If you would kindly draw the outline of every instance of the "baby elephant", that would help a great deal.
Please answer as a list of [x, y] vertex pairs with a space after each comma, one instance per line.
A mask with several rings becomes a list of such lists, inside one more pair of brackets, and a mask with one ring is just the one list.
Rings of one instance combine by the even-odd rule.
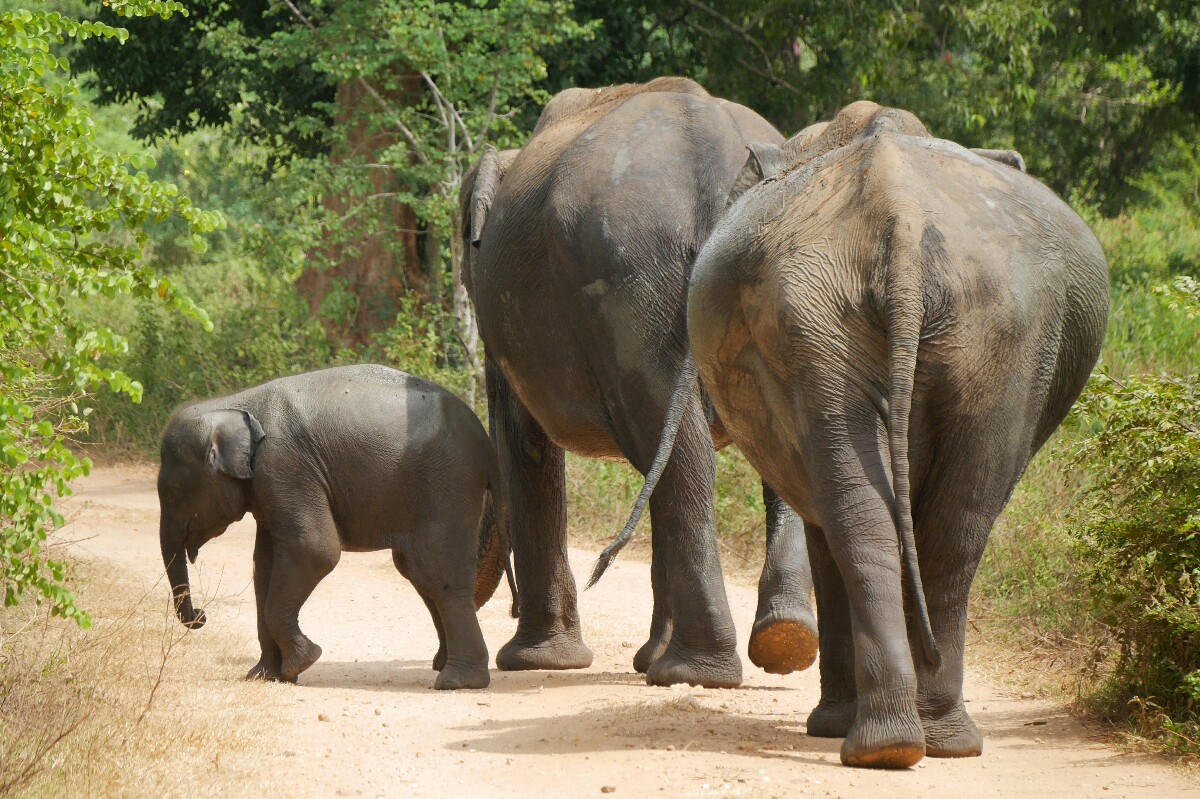
[[176, 411], [164, 431], [157, 487], [161, 507], [160, 544], [179, 619], [192, 628], [203, 626], [205, 614], [191, 605], [186, 557], [194, 563], [198, 548], [250, 512], [257, 522], [254, 579], [261, 658], [246, 677], [293, 682], [321, 656], [322, 649], [305, 636], [298, 625], [298, 612], [320, 580], [335, 567], [342, 551], [392, 550], [395, 566], [414, 585], [432, 614], [441, 645], [434, 661], [437, 689], [484, 688], [489, 684], [488, 653], [475, 613], [493, 594], [508, 564], [507, 500], [493, 447], [479, 420], [463, 402], [432, 383], [386, 367], [365, 365], [328, 369], [275, 380], [231, 396], [193, 403]]

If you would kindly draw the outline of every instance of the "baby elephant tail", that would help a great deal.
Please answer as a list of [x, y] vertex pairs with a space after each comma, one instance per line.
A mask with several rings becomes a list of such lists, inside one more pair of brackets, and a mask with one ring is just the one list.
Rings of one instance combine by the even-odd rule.
[[494, 468], [490, 477], [484, 512], [479, 531], [478, 564], [475, 584], [474, 603], [478, 611], [493, 595], [499, 584], [501, 573], [506, 576], [512, 598], [510, 613], [513, 618], [517, 618], [519, 611], [518, 594], [510, 560], [511, 544], [507, 495], [498, 468]]

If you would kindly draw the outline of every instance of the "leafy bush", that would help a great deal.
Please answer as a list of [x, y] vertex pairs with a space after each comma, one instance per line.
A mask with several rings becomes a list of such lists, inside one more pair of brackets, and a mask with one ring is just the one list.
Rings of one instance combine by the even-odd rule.
[[[178, 215], [191, 242], [201, 247], [201, 234], [220, 226], [221, 217], [200, 212], [170, 184], [152, 181], [141, 158], [107, 150], [97, 142], [93, 122], [57, 46], [67, 39], [125, 39], [126, 31], [95, 22], [77, 22], [56, 12], [17, 10], [0, 14], [0, 575], [6, 605], [14, 605], [26, 594], [48, 602], [53, 613], [87, 624], [87, 619], [63, 585], [64, 565], [47, 560], [40, 551], [48, 530], [63, 523], [53, 498], [69, 493], [68, 482], [91, 468], [88, 460], [78, 458], [66, 447], [66, 438], [86, 428], [87, 409], [79, 404], [88, 393], [101, 385], [137, 400], [143, 387], [106, 358], [126, 351], [126, 340], [104, 323], [90, 323], [79, 314], [80, 305], [98, 298], [133, 297], [139, 304], [157, 299], [208, 324], [201, 310], [168, 281], [159, 277], [139, 259], [148, 223]], [[115, 0], [110, 5], [121, 15], [168, 14], [183, 9], [180, 3]]]
[[1092, 484], [1076, 514], [1080, 532], [1078, 563], [1083, 567], [1097, 619], [1106, 626], [1107, 635], [1095, 641], [1095, 646], [1115, 648], [1113, 667], [1100, 694], [1110, 707], [1120, 712], [1135, 698], [1143, 709], [1151, 704], [1161, 710], [1162, 731], [1175, 732], [1182, 743], [1197, 739], [1200, 732], [1200, 372], [1180, 377], [1142, 377], [1119, 380], [1103, 375], [1096, 377], [1078, 409], [1099, 428], [1081, 444], [1076, 460], [1093, 474]]
[[[391, 328], [376, 336], [372, 347], [366, 355], [408, 373], [435, 382], [455, 394], [465, 402], [471, 403], [472, 389], [472, 376], [465, 363], [463, 348], [452, 327], [454, 320], [452, 315], [441, 313], [439, 308], [424, 306], [412, 296], [399, 299], [399, 311]], [[475, 397], [477, 413], [486, 418], [486, 399], [481, 392]], [[450, 329], [438, 329], [443, 326]]]

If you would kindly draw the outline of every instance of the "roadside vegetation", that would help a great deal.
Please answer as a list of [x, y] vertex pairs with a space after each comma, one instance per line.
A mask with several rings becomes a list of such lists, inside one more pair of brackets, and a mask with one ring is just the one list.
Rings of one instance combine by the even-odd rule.
[[[540, 106], [558, 89], [688, 73], [717, 93], [755, 108], [788, 134], [862, 96], [915, 111], [934, 133], [973, 146], [1012, 147], [1093, 226], [1109, 258], [1113, 309], [1100, 366], [1074, 414], [1034, 461], [995, 530], [976, 583], [973, 618], [982, 636], [1055, 663], [1043, 687], [1063, 689], [1085, 710], [1166, 751], [1200, 756], [1200, 143], [1200, 10], [1192, 4], [989, 1], [927, 7], [874, 0], [837, 10], [810, 3], [553, 0], [273, 2], [112, 2], [0, 0], [0, 549], [6, 607], [0, 613], [0, 739], [30, 741], [0, 752], [0, 794], [95, 746], [106, 718], [99, 708], [78, 718], [59, 712], [89, 680], [123, 693], [92, 707], [121, 708], [128, 756], [137, 758], [146, 723], [129, 721], [129, 709], [151, 684], [86, 672], [122, 635], [86, 591], [94, 570], [75, 573], [44, 549], [46, 535], [63, 522], [53, 500], [90, 467], [87, 451], [154, 458], [159, 432], [175, 406], [192, 398], [236, 390], [277, 376], [347, 362], [380, 361], [438, 381], [483, 410], [479, 342], [462, 283], [456, 192], [465, 170], [485, 145], [518, 146], [528, 137]], [[572, 534], [599, 540], [619, 529], [642, 482], [627, 466], [570, 457], [568, 464]], [[718, 455], [717, 510], [726, 562], [748, 572], [761, 556], [763, 504], [757, 477], [737, 452]], [[19, 735], [52, 715], [67, 726]]]

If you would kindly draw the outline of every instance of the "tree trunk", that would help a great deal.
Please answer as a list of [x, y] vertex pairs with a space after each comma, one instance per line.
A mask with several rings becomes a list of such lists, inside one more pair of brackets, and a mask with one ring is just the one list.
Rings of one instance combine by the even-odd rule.
[[[325, 211], [340, 217], [352, 213], [361, 203], [368, 202], [371, 207], [359, 210], [342, 229], [336, 226], [318, 260], [327, 262], [307, 267], [296, 282], [298, 291], [325, 326], [329, 337], [347, 346], [367, 344], [373, 334], [392, 326], [400, 296], [413, 293], [423, 302], [432, 299], [429, 276], [419, 243], [423, 233], [411, 208], [389, 198], [368, 200], [364, 197], [339, 194], [324, 198]], [[353, 121], [362, 104], [376, 102], [356, 81], [338, 87], [335, 124], [346, 131], [346, 139], [330, 157], [335, 165], [359, 157], [370, 163], [377, 162], [377, 154], [396, 142], [395, 133], [371, 131], [363, 121]], [[367, 195], [384, 195], [395, 189], [390, 169], [370, 169], [368, 175]], [[401, 103], [404, 95], [419, 88], [419, 83], [409, 86], [390, 99]]]
[[458, 332], [463, 345], [467, 368], [471, 377], [468, 392], [468, 404], [474, 409], [478, 390], [483, 386], [483, 366], [479, 344], [478, 330], [469, 295], [463, 282], [463, 274], [465, 253], [461, 233], [461, 222], [457, 219], [450, 240], [452, 266], [452, 302]]

